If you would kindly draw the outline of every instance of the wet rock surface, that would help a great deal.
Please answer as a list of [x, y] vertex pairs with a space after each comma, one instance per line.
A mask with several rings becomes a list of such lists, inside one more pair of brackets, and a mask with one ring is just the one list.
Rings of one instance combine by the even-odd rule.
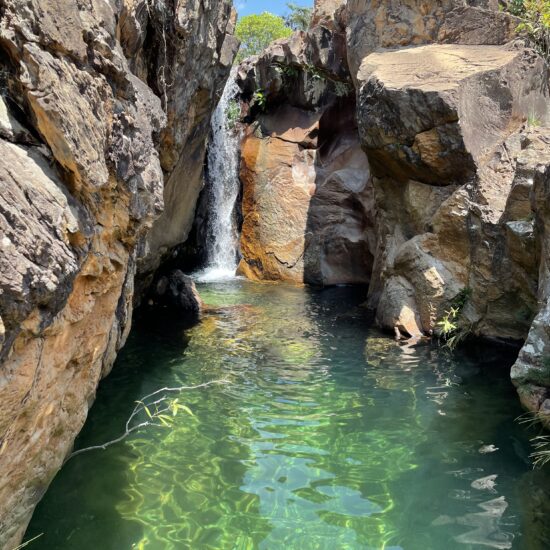
[[186, 275], [180, 270], [174, 270], [169, 273], [160, 277], [153, 286], [151, 296], [147, 305], [154, 306], [159, 306], [194, 318], [198, 318], [203, 308], [203, 303], [197, 291], [192, 278]]

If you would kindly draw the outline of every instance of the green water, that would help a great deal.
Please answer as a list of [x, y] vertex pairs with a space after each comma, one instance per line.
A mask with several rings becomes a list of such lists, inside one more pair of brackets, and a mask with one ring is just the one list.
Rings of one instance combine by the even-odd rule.
[[118, 436], [137, 399], [163, 386], [192, 385], [225, 378], [229, 383], [185, 392], [181, 397], [195, 415], [179, 414], [173, 429], [147, 428], [105, 451], [95, 451], [75, 457], [59, 473], [35, 513], [26, 538], [43, 533], [28, 550], [217, 549], [380, 549], [439, 550], [497, 548], [545, 548], [544, 519], [530, 497], [547, 479], [531, 472], [527, 436], [514, 420], [521, 412], [506, 373], [512, 359], [487, 350], [452, 356], [432, 345], [401, 345], [369, 328], [360, 305], [364, 292], [340, 287], [322, 291], [236, 281], [199, 287], [206, 302], [215, 307], [200, 324], [188, 330], [167, 318], [138, 322], [112, 373], [102, 384], [77, 448], [98, 444]]

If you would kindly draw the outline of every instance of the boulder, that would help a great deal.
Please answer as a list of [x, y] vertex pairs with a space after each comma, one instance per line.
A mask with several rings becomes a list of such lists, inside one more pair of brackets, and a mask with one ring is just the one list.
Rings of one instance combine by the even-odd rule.
[[[535, 412], [547, 427], [550, 427], [550, 205], [550, 127], [544, 133], [540, 131], [530, 139], [532, 143], [540, 140], [536, 167], [532, 180], [532, 203], [535, 220], [535, 233], [540, 253], [540, 276], [537, 295], [539, 308], [531, 326], [525, 342], [511, 371], [512, 380], [517, 387], [522, 402], [526, 408]], [[544, 150], [540, 145], [545, 145]]]
[[[246, 61], [239, 67], [237, 80], [241, 89], [241, 97], [248, 111], [247, 128], [241, 151], [241, 178], [243, 185], [241, 252], [240, 272], [253, 280], [285, 280], [323, 285], [369, 282], [375, 244], [372, 223], [372, 192], [368, 162], [361, 148], [355, 120], [355, 100], [345, 60], [345, 38], [339, 26], [327, 24], [328, 16], [306, 32], [297, 32], [288, 40], [275, 42], [260, 56]], [[265, 109], [254, 105], [253, 94], [260, 90], [266, 99]], [[336, 4], [318, 4], [316, 10], [336, 8]]]
[[435, 43], [446, 43], [476, 45], [504, 45], [514, 38], [518, 19], [505, 12], [498, 11], [498, 0], [442, 0], [435, 2], [427, 2], [423, 0], [349, 0], [347, 4], [347, 27], [348, 61], [351, 74], [354, 79], [364, 58], [380, 48], [398, 48]]
[[[404, 49], [374, 52], [364, 59], [358, 72], [358, 115], [360, 135], [373, 173], [377, 219], [378, 245], [369, 294], [369, 306], [377, 310], [377, 319], [382, 326], [392, 329], [391, 322], [409, 334], [434, 332], [455, 298], [467, 291], [471, 298], [462, 316], [469, 330], [487, 336], [504, 339], [523, 339], [536, 309], [536, 267], [534, 257], [534, 239], [528, 221], [516, 217], [526, 211], [525, 187], [527, 154], [522, 147], [521, 131], [528, 116], [547, 118], [548, 97], [544, 84], [546, 76], [543, 61], [529, 50], [511, 47], [432, 44]], [[417, 324], [402, 321], [400, 312], [406, 304], [405, 318], [416, 320]], [[523, 166], [523, 176], [516, 177], [516, 166]]]
[[180, 270], [173, 270], [167, 275], [161, 276], [156, 282], [152, 289], [152, 293], [149, 304], [169, 309], [174, 311], [194, 318], [198, 318], [203, 308], [203, 302], [198, 293], [192, 278], [186, 275]]

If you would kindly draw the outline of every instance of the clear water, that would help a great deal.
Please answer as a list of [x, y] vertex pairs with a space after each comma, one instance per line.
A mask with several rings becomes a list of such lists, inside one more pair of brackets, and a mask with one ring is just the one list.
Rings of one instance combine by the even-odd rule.
[[181, 396], [196, 416], [179, 415], [172, 429], [149, 428], [104, 451], [85, 453], [69, 461], [58, 475], [34, 515], [26, 538], [43, 533], [28, 550], [216, 549], [282, 549], [286, 550], [339, 549], [461, 550], [491, 548], [545, 548], [545, 518], [533, 497], [549, 479], [531, 471], [527, 436], [514, 420], [521, 412], [506, 373], [511, 359], [490, 351], [453, 356], [431, 345], [410, 346], [399, 344], [368, 327], [359, 304], [365, 299], [362, 291], [345, 288], [316, 290], [235, 280], [227, 283], [199, 285], [205, 301], [213, 307], [200, 324], [188, 330], [169, 319], [142, 320], [135, 328], [111, 375], [103, 382], [77, 448], [100, 443], [118, 436], [136, 400], [160, 387], [227, 379], [232, 383], [188, 391]]

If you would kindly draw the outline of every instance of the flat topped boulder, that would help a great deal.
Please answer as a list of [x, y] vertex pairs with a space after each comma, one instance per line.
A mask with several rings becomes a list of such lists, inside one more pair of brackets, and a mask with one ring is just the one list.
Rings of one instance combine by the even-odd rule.
[[459, 184], [471, 180], [496, 146], [520, 127], [529, 115], [543, 120], [547, 115], [547, 98], [544, 94], [546, 73], [543, 61], [530, 50], [493, 46], [433, 44], [397, 50], [377, 51], [363, 58], [358, 75], [359, 94], [358, 117], [363, 145], [369, 155], [374, 174], [405, 181], [411, 179], [434, 185]]
[[441, 92], [456, 89], [463, 84], [463, 80], [483, 72], [503, 68], [518, 56], [518, 50], [504, 49], [497, 46], [476, 46], [445, 44], [433, 44], [416, 47], [410, 47], [405, 49], [375, 52], [366, 57], [361, 64], [358, 74], [358, 79], [360, 83], [374, 77], [381, 81], [388, 88], [415, 88], [426, 92], [431, 91]]

